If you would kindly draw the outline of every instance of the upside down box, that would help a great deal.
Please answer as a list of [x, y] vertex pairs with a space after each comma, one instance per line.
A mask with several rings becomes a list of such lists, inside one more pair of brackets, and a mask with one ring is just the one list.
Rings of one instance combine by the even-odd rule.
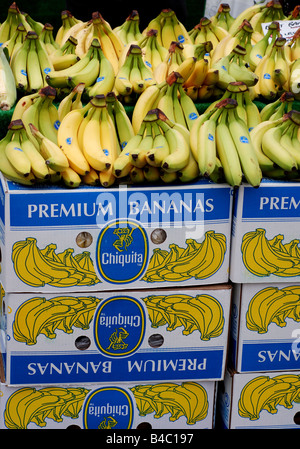
[[227, 356], [231, 297], [231, 285], [225, 284], [212, 286], [192, 287], [183, 289], [154, 289], [149, 291], [141, 290], [125, 292], [99, 292], [94, 294], [54, 295], [50, 294], [36, 295], [26, 293], [7, 293], [2, 290], [2, 310], [6, 310], [5, 327], [2, 331], [5, 341], [4, 360], [6, 381], [8, 385], [94, 383], [190, 380], [218, 380], [224, 377]]
[[295, 371], [250, 373], [238, 373], [231, 370], [227, 370], [224, 380], [219, 383], [218, 388], [218, 394], [216, 412], [219, 421], [224, 428], [229, 429], [299, 429], [300, 419], [300, 371], [296, 372]]
[[230, 331], [229, 357], [231, 365], [238, 372], [256, 372], [300, 370], [300, 283], [289, 283], [251, 284], [233, 284], [232, 307]]
[[241, 185], [236, 192], [233, 212], [230, 270], [230, 280], [235, 283], [261, 283], [274, 282], [279, 283], [296, 282], [300, 280], [300, 249], [298, 245], [300, 240], [300, 184], [293, 182], [281, 182], [264, 179], [259, 188], [255, 189], [247, 184]]
[[1, 279], [6, 291], [27, 292], [31, 291], [56, 292], [90, 291], [178, 286], [213, 284], [227, 282], [229, 275], [229, 255], [231, 231], [231, 215], [233, 190], [227, 184], [216, 184], [203, 180], [189, 185], [151, 186], [143, 187], [122, 185], [112, 188], [81, 187], [77, 189], [43, 186], [27, 188], [2, 179], [0, 190]]
[[110, 429], [114, 431], [120, 429], [177, 429], [184, 429], [188, 432], [194, 429], [212, 429], [214, 425], [216, 390], [216, 382], [191, 382], [139, 383], [128, 383], [122, 386], [100, 384], [47, 386], [9, 387], [4, 384], [0, 384], [0, 429], [79, 429]]

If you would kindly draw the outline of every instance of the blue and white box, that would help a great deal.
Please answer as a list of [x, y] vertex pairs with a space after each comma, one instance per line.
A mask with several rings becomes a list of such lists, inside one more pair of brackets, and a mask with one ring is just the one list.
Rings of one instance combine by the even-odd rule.
[[81, 187], [77, 189], [39, 186], [28, 188], [6, 181], [2, 176], [0, 187], [0, 230], [1, 270], [0, 279], [7, 292], [63, 292], [144, 289], [160, 287], [218, 284], [228, 282], [233, 189], [225, 184], [216, 184], [203, 180], [191, 185], [154, 186], [144, 187], [122, 185], [114, 188]]
[[281, 182], [264, 179], [258, 189], [246, 184], [241, 185], [236, 192], [233, 213], [230, 270], [230, 280], [235, 283], [267, 283], [272, 282], [279, 283], [300, 282], [300, 225], [300, 184], [295, 182]]

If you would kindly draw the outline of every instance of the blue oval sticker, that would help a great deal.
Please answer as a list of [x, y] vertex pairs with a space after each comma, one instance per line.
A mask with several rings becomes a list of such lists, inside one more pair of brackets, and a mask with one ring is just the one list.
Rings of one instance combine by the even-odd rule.
[[130, 394], [121, 388], [112, 386], [106, 386], [95, 390], [88, 396], [83, 408], [83, 427], [86, 429], [130, 429], [133, 421], [133, 402]]
[[94, 340], [100, 352], [106, 356], [113, 357], [122, 357], [130, 355], [138, 349], [143, 341], [145, 330], [145, 314], [142, 306], [135, 298], [124, 296], [114, 297], [102, 302], [95, 315], [94, 320]]
[[99, 235], [97, 245], [96, 258], [98, 269], [104, 279], [109, 282], [117, 284], [124, 283], [129, 283], [134, 281], [141, 277], [146, 267], [148, 258], [148, 239], [145, 230], [136, 222], [132, 220], [122, 219], [115, 220], [102, 229]]

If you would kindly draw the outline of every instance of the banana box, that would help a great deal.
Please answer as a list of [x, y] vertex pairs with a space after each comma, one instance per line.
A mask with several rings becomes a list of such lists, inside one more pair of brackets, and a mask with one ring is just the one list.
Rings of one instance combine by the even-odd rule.
[[216, 388], [216, 382], [194, 382], [136, 383], [129, 383], [123, 386], [101, 384], [45, 386], [29, 386], [21, 388], [9, 387], [4, 384], [0, 384], [0, 429], [76, 429], [106, 429], [116, 431], [120, 429], [184, 429], [192, 431], [196, 429], [212, 429], [214, 424]]
[[62, 292], [143, 289], [161, 287], [216, 284], [227, 282], [229, 275], [229, 256], [231, 232], [231, 215], [233, 191], [227, 184], [216, 184], [203, 180], [190, 185], [150, 186], [144, 188], [122, 184], [113, 188], [80, 187], [76, 189], [42, 186], [29, 188], [6, 181], [2, 176], [0, 190], [1, 281], [7, 292]]
[[264, 179], [258, 189], [253, 188], [247, 184], [241, 185], [236, 192], [233, 210], [232, 237], [231, 245], [230, 280], [235, 283], [266, 283], [270, 282], [285, 283], [300, 281], [300, 250], [299, 246], [300, 236], [300, 184], [293, 182], [281, 182]]
[[5, 376], [8, 385], [94, 383], [160, 381], [171, 380], [218, 380], [224, 377], [227, 355], [231, 298], [231, 285], [226, 284], [215, 286], [192, 287], [184, 289], [159, 289], [122, 292], [99, 292], [95, 294], [58, 295], [46, 294], [42, 295], [9, 293], [5, 294], [3, 301], [6, 311], [6, 350], [4, 355], [6, 371]]
[[232, 307], [230, 331], [230, 362], [237, 372], [259, 372], [300, 370], [300, 283], [272, 284], [233, 284]]
[[277, 372], [279, 371], [255, 373], [238, 373], [231, 370], [227, 370], [224, 380], [218, 384], [218, 395], [216, 409], [216, 422], [220, 423], [219, 426], [228, 429], [299, 429], [300, 421], [300, 372], [291, 371]]

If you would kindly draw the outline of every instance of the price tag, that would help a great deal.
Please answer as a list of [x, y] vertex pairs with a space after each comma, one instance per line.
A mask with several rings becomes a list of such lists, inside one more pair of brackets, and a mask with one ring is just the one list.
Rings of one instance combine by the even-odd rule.
[[[278, 22], [280, 27], [280, 32], [281, 36], [285, 38], [288, 42], [290, 41], [297, 30], [300, 26], [300, 20], [280, 20], [276, 22]], [[266, 34], [268, 30], [269, 26], [272, 22], [267, 22], [269, 23], [262, 23], [262, 29], [264, 34]]]

